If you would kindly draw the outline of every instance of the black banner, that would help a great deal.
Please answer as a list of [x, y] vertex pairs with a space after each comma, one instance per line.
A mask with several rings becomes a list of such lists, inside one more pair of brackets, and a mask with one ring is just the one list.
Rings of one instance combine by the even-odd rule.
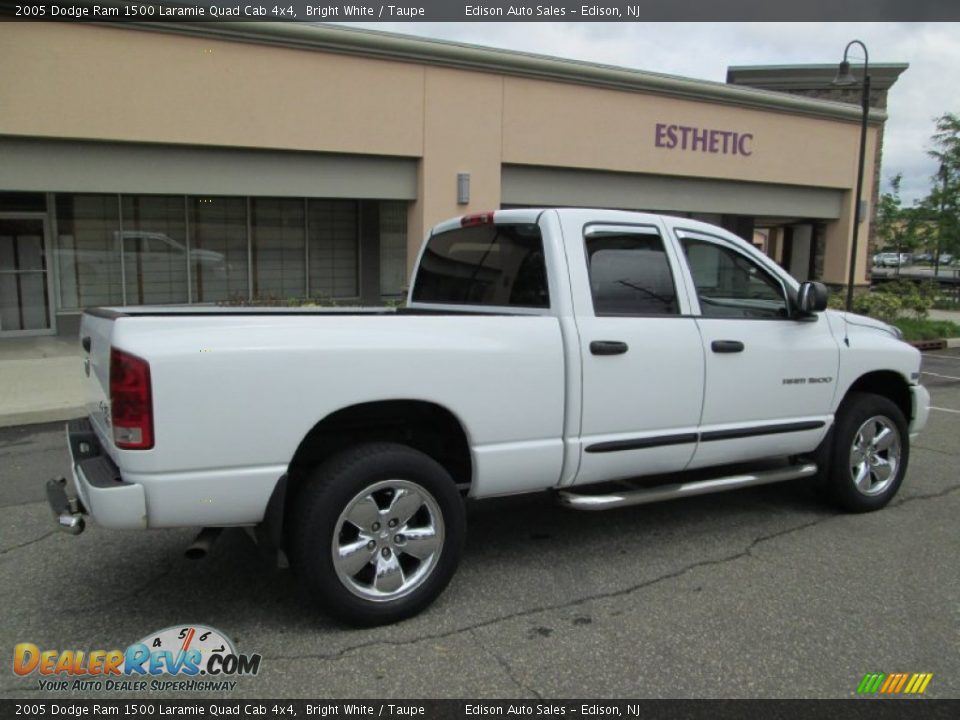
[[0, 700], [0, 718], [146, 717], [187, 717], [256, 719], [271, 718], [318, 718], [324, 720], [375, 718], [406, 720], [421, 718], [444, 720], [500, 717], [513, 718], [610, 720], [624, 718], [639, 718], [645, 720], [718, 720], [748, 718], [757, 720], [843, 718], [847, 720], [882, 720], [898, 718], [953, 719], [960, 713], [960, 701], [923, 699], [912, 700], [630, 700], [475, 700], [171, 700]]
[[960, 2], [953, 0], [809, 0], [802, 2], [773, 2], [766, 0], [600, 0], [586, 3], [557, 0], [529, 3], [494, 0], [479, 2], [452, 0], [399, 0], [395, 2], [322, 2], [318, 0], [274, 0], [255, 2], [224, 0], [154, 2], [70, 0], [39, 0], [19, 2], [0, 0], [0, 15], [2, 19], [117, 22], [155, 21], [181, 22], [241, 21], [342, 22], [403, 22], [426, 21], [454, 22], [529, 22], [533, 21], [568, 22], [735, 21], [944, 21], [960, 19]]

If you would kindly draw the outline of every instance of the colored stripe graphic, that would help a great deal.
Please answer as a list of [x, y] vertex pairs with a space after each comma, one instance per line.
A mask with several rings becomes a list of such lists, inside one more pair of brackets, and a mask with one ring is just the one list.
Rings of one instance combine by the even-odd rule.
[[876, 693], [885, 677], [885, 673], [866, 673], [857, 690], [857, 694], [871, 694]]
[[866, 673], [857, 688], [857, 694], [872, 694], [876, 693], [887, 694], [923, 694], [933, 677], [933, 673]]

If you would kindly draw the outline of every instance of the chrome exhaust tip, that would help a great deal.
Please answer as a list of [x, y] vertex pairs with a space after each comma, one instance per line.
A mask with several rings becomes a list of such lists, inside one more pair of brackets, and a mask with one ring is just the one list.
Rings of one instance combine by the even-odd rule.
[[185, 557], [192, 560], [199, 560], [205, 558], [209, 552], [213, 544], [217, 539], [222, 531], [221, 527], [208, 527], [202, 529], [191, 544], [185, 551]]
[[58, 528], [62, 531], [75, 536], [83, 532], [85, 528], [85, 522], [83, 516], [87, 512], [78, 498], [69, 498], [66, 493], [67, 480], [61, 476], [48, 481], [46, 487], [47, 498]]
[[58, 515], [57, 522], [59, 529], [71, 535], [79, 535], [85, 530], [85, 522], [81, 514], [65, 514]]

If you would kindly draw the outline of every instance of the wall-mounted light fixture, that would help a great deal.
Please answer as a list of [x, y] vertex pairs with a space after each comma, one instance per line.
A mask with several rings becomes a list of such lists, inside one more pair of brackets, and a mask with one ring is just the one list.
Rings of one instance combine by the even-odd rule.
[[457, 173], [457, 203], [461, 205], [469, 204], [470, 200], [470, 173]]

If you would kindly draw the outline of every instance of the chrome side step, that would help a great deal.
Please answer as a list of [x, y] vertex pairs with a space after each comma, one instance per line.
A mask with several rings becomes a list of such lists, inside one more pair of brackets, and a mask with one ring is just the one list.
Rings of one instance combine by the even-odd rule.
[[648, 488], [641, 488], [610, 494], [584, 494], [563, 490], [558, 493], [560, 503], [565, 506], [580, 510], [595, 511], [664, 501], [684, 497], [720, 492], [814, 476], [818, 471], [817, 465], [813, 463], [805, 464], [711, 479], [664, 485]]

